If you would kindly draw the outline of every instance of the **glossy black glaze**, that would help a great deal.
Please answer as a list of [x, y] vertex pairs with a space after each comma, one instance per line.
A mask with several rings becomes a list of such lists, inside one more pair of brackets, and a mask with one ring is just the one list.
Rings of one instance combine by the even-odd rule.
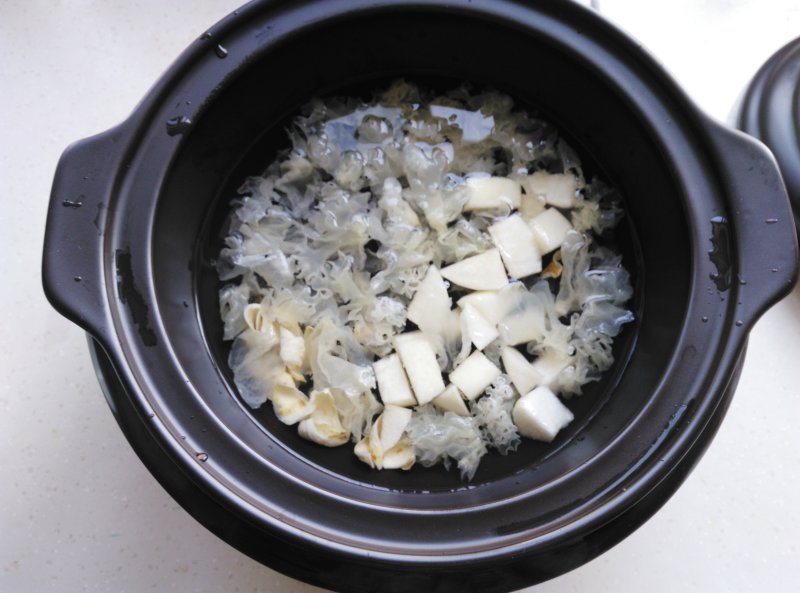
[[[789, 216], [785, 191], [771, 155], [755, 141], [707, 120], [639, 47], [588, 9], [559, 0], [536, 3], [489, 1], [320, 0], [304, 2], [255, 2], [218, 24], [190, 47], [119, 128], [69, 147], [57, 169], [48, 221], [43, 269], [45, 289], [53, 305], [88, 331], [102, 350], [98, 372], [123, 430], [155, 476], [204, 525], [246, 553], [297, 578], [342, 591], [508, 591], [550, 578], [593, 558], [637, 527], [675, 490], [710, 439], [726, 407], [749, 327], [768, 306], [789, 291], [796, 275], [796, 240], [791, 226], [763, 224], [762, 220]], [[347, 449], [328, 450], [301, 440], [266, 409], [252, 412], [238, 400], [225, 364], [226, 346], [221, 340], [213, 265], [229, 200], [243, 177], [258, 172], [286, 142], [282, 124], [310, 97], [321, 94], [367, 94], [399, 76], [442, 90], [464, 81], [500, 89], [555, 123], [583, 156], [588, 172], [604, 177], [622, 190], [627, 217], [618, 238], [628, 267], [634, 271], [636, 322], [617, 340], [617, 363], [603, 380], [569, 403], [577, 418], [551, 447], [529, 442], [514, 456], [486, 458], [471, 484], [440, 468], [378, 473], [357, 462]], [[61, 206], [80, 194], [81, 208]]]
[[[800, 113], [798, 96], [800, 92], [800, 38], [792, 41], [772, 55], [759, 70], [748, 87], [739, 108], [737, 124], [739, 128], [764, 142], [773, 152], [780, 166], [794, 210], [794, 222], [800, 230]], [[788, 220], [777, 220], [772, 224], [782, 224], [792, 222]]]

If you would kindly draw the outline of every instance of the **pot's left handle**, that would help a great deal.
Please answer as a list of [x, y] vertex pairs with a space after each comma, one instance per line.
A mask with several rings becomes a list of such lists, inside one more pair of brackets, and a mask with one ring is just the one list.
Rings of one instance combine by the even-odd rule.
[[756, 321], [766, 309], [788, 294], [796, 283], [798, 275], [798, 243], [792, 211], [784, 183], [774, 156], [761, 142], [743, 133], [712, 122], [709, 128], [723, 173], [722, 180], [732, 201], [730, 210], [738, 259], [738, 277], [732, 280], [738, 284], [739, 301], [737, 305], [738, 325], [748, 325]]
[[57, 167], [51, 193], [45, 233], [42, 274], [43, 285], [47, 298], [57, 310], [93, 335], [102, 340], [109, 322], [106, 290], [104, 288], [103, 242], [109, 202], [114, 189], [126, 145], [123, 127], [119, 126], [101, 134], [72, 144], [62, 154]]

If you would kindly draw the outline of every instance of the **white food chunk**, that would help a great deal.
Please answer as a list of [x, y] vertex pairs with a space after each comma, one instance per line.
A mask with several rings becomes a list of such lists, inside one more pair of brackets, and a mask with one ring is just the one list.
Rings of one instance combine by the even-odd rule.
[[432, 401], [433, 405], [444, 411], [450, 411], [460, 416], [469, 416], [470, 413], [462, 396], [457, 386], [451, 383], [443, 392]]
[[497, 290], [508, 284], [506, 272], [499, 251], [495, 249], [491, 249], [482, 253], [462, 260], [446, 267], [441, 270], [441, 276], [460, 286], [473, 290]]
[[477, 291], [469, 293], [458, 300], [457, 305], [463, 310], [468, 304], [475, 309], [488, 321], [494, 325], [501, 320], [507, 311], [500, 315], [496, 313], [499, 306], [499, 291]]
[[436, 266], [430, 265], [425, 276], [419, 285], [407, 309], [407, 318], [413, 322], [424, 332], [429, 335], [438, 335], [448, 336], [452, 331], [450, 327], [451, 323], [451, 300], [447, 290], [447, 286]]
[[392, 354], [374, 362], [373, 366], [381, 399], [385, 405], [406, 406], [413, 406], [417, 403], [410, 386], [401, 362], [397, 354]]
[[521, 200], [519, 211], [519, 213], [524, 220], [528, 221], [544, 211], [546, 207], [546, 202], [539, 196], [528, 194], [523, 194]]
[[334, 399], [330, 391], [328, 389], [312, 392], [310, 402], [314, 409], [311, 415], [302, 420], [298, 426], [298, 432], [301, 437], [321, 445], [329, 447], [339, 446], [347, 442], [350, 436], [341, 423]]
[[466, 211], [505, 208], [509, 211], [520, 207], [521, 189], [519, 182], [513, 179], [502, 177], [470, 177], [464, 181], [464, 191], [467, 198], [464, 208]]
[[522, 297], [522, 293], [526, 290], [523, 284], [519, 282], [511, 282], [500, 290], [472, 292], [459, 299], [457, 303], [462, 309], [468, 304], [472, 305], [491, 325], [497, 325], [512, 309], [518, 305]]
[[417, 402], [421, 405], [428, 403], [446, 388], [444, 384], [433, 346], [422, 332], [418, 331], [399, 335], [395, 337], [394, 344], [415, 395]]
[[560, 247], [566, 237], [568, 231], [573, 228], [569, 220], [565, 217], [557, 210], [553, 208], [549, 208], [529, 221], [530, 228], [534, 235], [537, 246], [542, 254], [546, 254]]
[[538, 380], [537, 385], [541, 385], [546, 386], [552, 389], [558, 377], [562, 370], [572, 363], [573, 358], [561, 352], [552, 350], [547, 350], [531, 364], [533, 370], [538, 376]]
[[384, 451], [387, 451], [398, 444], [408, 423], [411, 419], [412, 411], [407, 408], [391, 405], [387, 405], [375, 423], [374, 429], [377, 429], [377, 434], [381, 441], [381, 445]]
[[287, 366], [293, 369], [302, 369], [306, 366], [305, 347], [305, 340], [303, 335], [298, 335], [281, 325], [279, 330], [280, 342], [280, 358]]
[[520, 394], [525, 394], [540, 384], [540, 376], [533, 366], [521, 352], [515, 348], [510, 346], [503, 346], [501, 353], [501, 358], [505, 371]]
[[501, 374], [501, 370], [496, 366], [480, 351], [476, 351], [450, 373], [449, 377], [452, 383], [458, 387], [467, 399], [471, 401], [475, 399]]
[[495, 326], [488, 321], [477, 309], [470, 304], [466, 303], [461, 313], [465, 326], [467, 335], [476, 348], [482, 350], [499, 336]]
[[542, 270], [542, 263], [541, 256], [536, 246], [533, 233], [527, 223], [516, 213], [488, 227], [488, 231], [501, 256], [509, 275], [514, 278], [523, 278], [538, 273]]
[[570, 423], [574, 418], [572, 413], [548, 387], [540, 386], [523, 396], [515, 403], [512, 413], [512, 417], [521, 435], [536, 440], [551, 442], [559, 431]]
[[538, 171], [532, 175], [520, 179], [520, 183], [526, 194], [532, 196], [541, 197], [549, 204], [558, 208], [573, 208], [575, 204], [575, 197], [578, 190], [578, 181], [572, 173], [549, 173], [545, 171]]

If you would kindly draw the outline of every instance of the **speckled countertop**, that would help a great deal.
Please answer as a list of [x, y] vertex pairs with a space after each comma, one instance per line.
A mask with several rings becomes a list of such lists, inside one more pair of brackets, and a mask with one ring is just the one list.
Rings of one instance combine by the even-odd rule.
[[[0, 575], [2, 593], [190, 591], [195, 592], [299, 592], [321, 591], [264, 568], [211, 535], [166, 495], [129, 448], [103, 398], [92, 369], [83, 332], [54, 312], [43, 298], [39, 275], [42, 239], [50, 185], [58, 157], [68, 143], [106, 129], [123, 119], [173, 58], [198, 35], [239, 3], [235, 0], [169, 1], [42, 1], [4, 0], [0, 5], [0, 211], [4, 225], [0, 241]], [[800, 583], [799, 514], [800, 480], [800, 290], [796, 290], [755, 326], [738, 391], [719, 435], [687, 482], [653, 519], [614, 549], [580, 569], [526, 592], [606, 591], [631, 592], [796, 591]], [[794, 0], [680, 0], [669, 2], [598, 0], [601, 13], [636, 36], [673, 74], [700, 106], [719, 119], [726, 119], [739, 93], [764, 59], [800, 32], [800, 5]]]

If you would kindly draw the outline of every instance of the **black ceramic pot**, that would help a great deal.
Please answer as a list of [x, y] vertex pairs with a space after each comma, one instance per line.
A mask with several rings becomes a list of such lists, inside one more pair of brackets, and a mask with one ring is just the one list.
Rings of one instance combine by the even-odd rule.
[[[633, 531], [670, 497], [696, 462], [718, 426], [735, 385], [749, 328], [763, 311], [791, 289], [796, 274], [796, 240], [784, 186], [771, 155], [757, 142], [707, 119], [639, 46], [590, 11], [564, 0], [533, 3], [507, 0], [308, 0], [304, 2], [255, 2], [225, 19], [191, 45], [121, 126], [69, 147], [61, 159], [53, 187], [44, 252], [44, 286], [53, 306], [89, 332], [100, 380], [124, 433], [149, 469], [178, 502], [209, 529], [250, 556], [292, 576], [339, 591], [508, 591], [551, 578], [590, 560]], [[415, 468], [409, 473], [371, 471], [346, 450], [318, 448], [275, 420], [269, 408], [253, 412], [238, 399], [227, 366], [217, 307], [218, 282], [213, 264], [228, 203], [244, 176], [260, 172], [286, 140], [282, 126], [300, 105], [319, 94], [366, 94], [398, 76], [444, 90], [466, 81], [502, 90], [556, 124], [582, 154], [586, 170], [618, 186], [625, 199], [626, 221], [618, 236], [627, 267], [634, 271], [636, 319], [616, 341], [616, 366], [584, 395], [569, 401], [577, 419], [549, 446], [527, 441], [515, 455], [487, 457], [470, 484], [439, 468]]]

